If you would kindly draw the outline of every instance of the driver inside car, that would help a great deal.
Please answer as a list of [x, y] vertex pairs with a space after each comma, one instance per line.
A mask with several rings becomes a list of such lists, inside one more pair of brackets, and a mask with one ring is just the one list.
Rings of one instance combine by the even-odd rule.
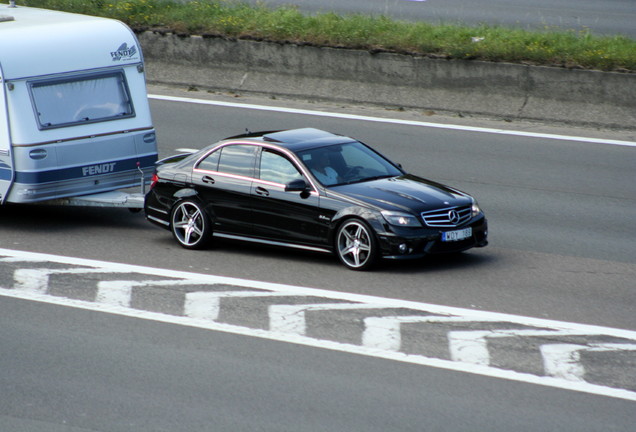
[[327, 153], [323, 151], [315, 154], [312, 160], [311, 168], [310, 168], [315, 177], [323, 184], [327, 186], [335, 184], [339, 182], [338, 174], [335, 169], [330, 166], [330, 162]]

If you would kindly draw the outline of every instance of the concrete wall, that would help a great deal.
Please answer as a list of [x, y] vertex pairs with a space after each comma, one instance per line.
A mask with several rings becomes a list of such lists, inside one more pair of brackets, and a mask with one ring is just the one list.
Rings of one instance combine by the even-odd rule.
[[510, 118], [545, 120], [579, 124], [636, 129], [636, 74], [603, 72], [499, 63], [438, 59], [395, 54], [241, 40], [233, 41], [220, 38], [186, 37], [145, 32], [138, 35], [146, 60], [147, 75], [150, 82], [194, 86], [204, 89], [229, 90], [306, 98], [421, 109]]

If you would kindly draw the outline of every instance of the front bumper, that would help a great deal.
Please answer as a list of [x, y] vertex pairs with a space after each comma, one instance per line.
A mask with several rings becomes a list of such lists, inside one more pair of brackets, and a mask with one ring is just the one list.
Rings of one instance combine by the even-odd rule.
[[[438, 229], [424, 228], [412, 230], [402, 229], [378, 233], [378, 238], [383, 258], [392, 259], [412, 259], [434, 254], [457, 253], [476, 247], [485, 247], [488, 243], [488, 225], [485, 216], [481, 215], [472, 219], [469, 223], [459, 227], [442, 230]], [[442, 241], [442, 232], [463, 229], [472, 227], [472, 235], [468, 238], [456, 241]]]

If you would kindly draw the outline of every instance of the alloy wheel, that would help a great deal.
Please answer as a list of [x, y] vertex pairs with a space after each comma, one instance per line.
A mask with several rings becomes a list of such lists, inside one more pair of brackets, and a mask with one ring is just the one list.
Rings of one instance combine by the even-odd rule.
[[178, 204], [173, 211], [171, 221], [172, 233], [181, 246], [190, 249], [198, 249], [203, 247], [207, 244], [209, 236], [208, 220], [202, 208], [194, 201], [187, 200]]
[[376, 250], [375, 239], [368, 225], [362, 221], [356, 220], [349, 220], [340, 227], [337, 234], [336, 243], [337, 254], [342, 263], [350, 269], [359, 270], [363, 270], [372, 266], [376, 258], [377, 253]]

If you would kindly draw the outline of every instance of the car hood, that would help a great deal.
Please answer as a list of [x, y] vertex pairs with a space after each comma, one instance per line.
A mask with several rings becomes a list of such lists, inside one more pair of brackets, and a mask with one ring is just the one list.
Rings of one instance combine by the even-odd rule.
[[470, 196], [462, 192], [444, 185], [412, 175], [401, 176], [345, 185], [335, 186], [330, 191], [342, 196], [361, 202], [380, 210], [394, 210], [412, 212], [422, 212], [447, 207], [466, 205], [471, 204], [472, 200]]

